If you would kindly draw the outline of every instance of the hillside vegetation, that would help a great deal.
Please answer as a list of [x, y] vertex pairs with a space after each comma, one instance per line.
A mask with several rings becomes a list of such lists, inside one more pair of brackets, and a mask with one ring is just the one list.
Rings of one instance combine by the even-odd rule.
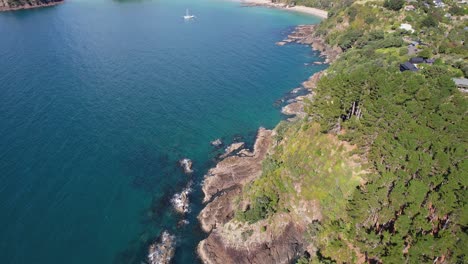
[[286, 3], [291, 5], [292, 4], [301, 5], [305, 6], [318, 8], [327, 10], [340, 8], [351, 5], [353, 2], [353, 0], [281, 0], [280, 2]]
[[349, 144], [341, 142], [331, 135], [320, 133], [320, 125], [316, 123], [298, 122], [294, 124], [283, 123], [277, 127], [276, 139], [278, 143], [273, 149], [271, 153], [263, 162], [263, 175], [255, 181], [245, 190], [243, 199], [251, 201], [249, 210], [238, 212], [236, 219], [253, 223], [277, 212], [289, 212], [294, 211], [295, 207], [302, 202], [313, 201], [318, 201], [325, 207], [330, 208], [325, 217], [333, 220], [341, 217], [346, 203], [346, 198], [350, 197], [354, 188], [361, 180], [362, 168], [350, 155], [352, 148]]
[[[465, 263], [468, 240], [467, 230], [468, 222], [467, 198], [468, 172], [467, 152], [468, 124], [465, 117], [468, 110], [467, 94], [460, 91], [452, 81], [452, 77], [467, 77], [467, 34], [466, 5], [444, 0], [446, 7], [435, 7], [432, 2], [418, 1], [411, 4], [416, 8], [410, 11], [403, 10], [406, 3], [395, 0], [385, 1], [360, 1], [333, 8], [330, 17], [319, 25], [316, 32], [331, 46], [338, 46], [345, 52], [331, 66], [316, 88], [314, 98], [306, 107], [308, 117], [294, 124], [281, 124], [278, 128], [278, 144], [264, 163], [263, 175], [243, 191], [242, 199], [251, 205], [237, 213], [237, 220], [253, 223], [298, 206], [300, 200], [314, 200], [320, 202], [323, 218], [310, 224], [306, 237], [314, 250], [299, 260], [300, 263]], [[434, 59], [435, 63], [418, 65], [420, 70], [400, 72], [399, 65], [414, 56]], [[402, 23], [409, 23], [415, 32], [399, 29]], [[335, 1], [310, 1], [314, 6], [327, 2], [331, 5]], [[333, 135], [346, 142], [347, 151], [344, 144], [337, 144]], [[410, 42], [416, 49], [415, 54], [409, 54]], [[351, 166], [357, 155], [361, 165]]]

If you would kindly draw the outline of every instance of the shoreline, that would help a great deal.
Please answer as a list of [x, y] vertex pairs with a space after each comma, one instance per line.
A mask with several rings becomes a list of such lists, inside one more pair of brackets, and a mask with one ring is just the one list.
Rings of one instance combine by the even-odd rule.
[[65, 3], [64, 2], [64, 0], [59, 0], [55, 2], [46, 3], [42, 3], [37, 5], [27, 5], [16, 7], [0, 7], [0, 12], [16, 11], [21, 10], [36, 9], [34, 8], [50, 7]]
[[[205, 239], [199, 242], [196, 251], [202, 262], [206, 264], [257, 263], [261, 264], [276, 263], [289, 263], [298, 258], [304, 251], [309, 250], [302, 236], [305, 231], [306, 223], [294, 221], [289, 214], [280, 214], [269, 220], [262, 220], [250, 225], [230, 222], [235, 218], [235, 208], [249, 206], [245, 204], [236, 205], [234, 201], [241, 194], [244, 187], [262, 175], [263, 161], [274, 146], [279, 143], [274, 140], [276, 133], [275, 128], [271, 130], [260, 128], [257, 134], [253, 151], [240, 151], [237, 155], [220, 160], [215, 166], [208, 171], [202, 184], [202, 190], [204, 194], [203, 204], [204, 206], [197, 217], [201, 228], [207, 235]], [[315, 25], [298, 25], [288, 36], [281, 46], [290, 43], [297, 43], [306, 45], [320, 52], [320, 56], [325, 56], [327, 64], [333, 62], [341, 53], [341, 49], [329, 46], [320, 36], [315, 36]], [[306, 81], [301, 82], [301, 87], [308, 90], [309, 94], [296, 97], [293, 101], [282, 108], [282, 113], [293, 116], [288, 121], [305, 118], [304, 101], [313, 97], [313, 91], [326, 69], [313, 73]], [[319, 207], [318, 203], [307, 205], [317, 211]], [[263, 227], [263, 232], [252, 234], [254, 229], [260, 231]], [[318, 219], [322, 216], [318, 213], [314, 218]], [[268, 224], [269, 228], [265, 229]]]
[[328, 13], [327, 11], [316, 8], [297, 5], [292, 7], [289, 7], [288, 5], [280, 3], [274, 3], [268, 0], [240, 0], [240, 3], [244, 6], [256, 6], [274, 8], [283, 10], [288, 11], [296, 12], [310, 15], [319, 17], [323, 19], [329, 18], [328, 17]]

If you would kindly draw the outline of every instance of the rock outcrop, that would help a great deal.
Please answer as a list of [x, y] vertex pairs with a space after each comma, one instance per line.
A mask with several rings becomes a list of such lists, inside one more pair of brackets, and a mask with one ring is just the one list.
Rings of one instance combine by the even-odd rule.
[[292, 102], [284, 106], [281, 110], [282, 113], [289, 116], [294, 116], [300, 118], [304, 118], [306, 115], [304, 107], [305, 100], [312, 100], [314, 94], [314, 90], [316, 87], [318, 82], [325, 72], [321, 71], [311, 76], [308, 80], [303, 82], [302, 86], [310, 92], [309, 94], [301, 96], [296, 97]]
[[[272, 232], [266, 232], [259, 236], [253, 235], [240, 243], [232, 243], [227, 235], [222, 232], [215, 231], [211, 233], [209, 237], [201, 242], [198, 246], [197, 251], [203, 262], [209, 264], [229, 264], [252, 263], [260, 264], [281, 263], [291, 263], [301, 255], [305, 250], [304, 246], [305, 244], [302, 239], [304, 230], [299, 229], [292, 222], [288, 222], [277, 236], [272, 235]], [[239, 234], [246, 234], [246, 230]]]
[[218, 138], [218, 139], [211, 141], [210, 144], [215, 147], [219, 147], [223, 145], [223, 144], [222, 140]]
[[287, 105], [282, 108], [281, 112], [286, 115], [295, 115], [301, 117], [305, 115], [304, 111], [304, 107], [302, 101], [298, 101]]
[[297, 43], [311, 46], [313, 50], [316, 50], [320, 52], [322, 56], [326, 57], [325, 63], [330, 63], [337, 59], [337, 58], [342, 52], [341, 48], [337, 46], [333, 47], [327, 44], [324, 39], [317, 35], [315, 31], [316, 25], [298, 25], [292, 33], [287, 36], [287, 38], [277, 43], [277, 45], [283, 45], [287, 43]]
[[272, 131], [264, 128], [260, 128], [257, 135], [257, 138], [252, 155], [243, 157], [237, 156], [231, 156], [226, 158], [218, 163], [215, 168], [210, 169], [205, 177], [202, 189], [205, 195], [204, 202], [211, 200], [213, 196], [234, 188], [237, 186], [241, 187], [247, 182], [249, 182], [261, 174], [262, 162], [272, 141]]
[[161, 236], [159, 243], [151, 244], [148, 250], [148, 255], [147, 260], [149, 264], [169, 264], [174, 255], [175, 251], [175, 236], [171, 235], [166, 231], [164, 231]]
[[183, 159], [178, 162], [184, 171], [184, 173], [189, 174], [193, 173], [192, 167], [193, 163], [190, 159], [186, 158]]
[[302, 83], [302, 86], [307, 89], [311, 92], [317, 87], [318, 82], [320, 79], [324, 74], [323, 70], [314, 74], [307, 80]]
[[189, 195], [192, 191], [191, 186], [192, 182], [189, 182], [187, 186], [180, 193], [176, 193], [171, 200], [171, 202], [173, 206], [176, 211], [182, 214], [188, 213], [190, 210], [189, 203]]
[[28, 9], [42, 7], [52, 6], [63, 3], [65, 1], [63, 0], [0, 0], [0, 11], [10, 11], [24, 9]]

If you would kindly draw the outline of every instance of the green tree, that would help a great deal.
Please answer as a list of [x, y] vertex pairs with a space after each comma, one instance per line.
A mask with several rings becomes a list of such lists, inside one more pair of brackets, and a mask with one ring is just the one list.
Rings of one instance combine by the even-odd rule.
[[422, 20], [421, 25], [424, 27], [437, 27], [439, 22], [431, 15], [428, 15], [427, 17]]
[[403, 6], [405, 2], [404, 0], [385, 0], [384, 3], [384, 7], [388, 9], [396, 11], [400, 10]]
[[424, 48], [423, 50], [418, 53], [419, 56], [426, 59], [429, 58], [433, 57], [432, 56], [432, 50], [428, 48]]

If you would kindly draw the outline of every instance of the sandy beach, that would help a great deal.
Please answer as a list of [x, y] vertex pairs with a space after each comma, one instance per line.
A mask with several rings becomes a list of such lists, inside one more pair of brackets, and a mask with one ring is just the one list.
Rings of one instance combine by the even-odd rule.
[[309, 7], [304, 6], [300, 6], [288, 7], [287, 5], [280, 3], [273, 3], [269, 0], [240, 0], [241, 3], [245, 5], [260, 6], [264, 6], [282, 9], [289, 11], [298, 12], [307, 14], [317, 16], [324, 19], [328, 17], [328, 12], [320, 9]]

